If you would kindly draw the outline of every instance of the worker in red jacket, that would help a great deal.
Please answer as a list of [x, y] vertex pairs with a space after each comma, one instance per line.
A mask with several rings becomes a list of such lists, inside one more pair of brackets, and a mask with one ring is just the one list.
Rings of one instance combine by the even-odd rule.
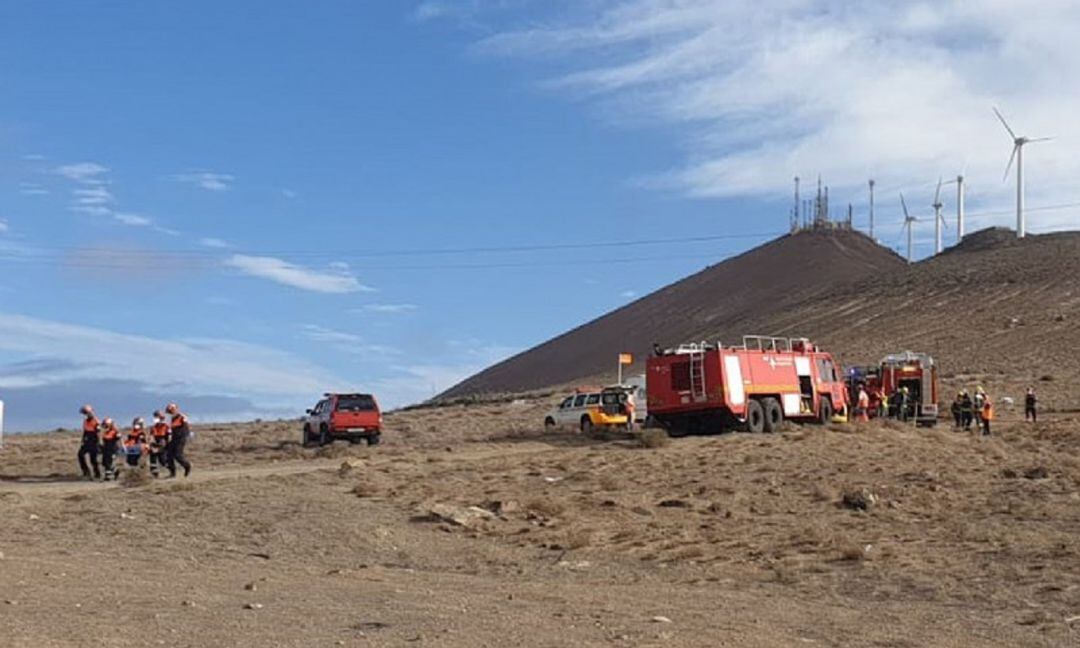
[[[84, 478], [88, 480], [102, 478], [98, 460], [100, 447], [99, 429], [100, 424], [91, 405], [86, 404], [79, 411], [84, 417], [80, 447], [77, 454], [78, 461]], [[88, 456], [93, 469], [92, 476], [87, 461]]]
[[104, 481], [115, 480], [117, 473], [114, 462], [119, 447], [120, 437], [120, 432], [115, 423], [111, 418], [105, 418], [102, 422], [101, 430], [102, 450], [102, 464], [104, 471]]
[[151, 475], [158, 478], [161, 468], [167, 465], [167, 449], [171, 434], [171, 429], [162, 412], [158, 410], [153, 413], [153, 424], [150, 431], [149, 448], [149, 463]]
[[131, 428], [123, 441], [123, 449], [127, 466], [137, 468], [143, 455], [147, 450], [147, 444], [144, 421], [141, 417], [137, 417], [133, 421]]
[[167, 452], [167, 461], [170, 477], [175, 477], [177, 472], [176, 465], [178, 464], [184, 468], [184, 477], [189, 476], [192, 468], [191, 464], [184, 455], [184, 450], [190, 434], [190, 430], [186, 416], [180, 411], [175, 403], [170, 403], [166, 408], [166, 412], [171, 418], [170, 422], [171, 434]]

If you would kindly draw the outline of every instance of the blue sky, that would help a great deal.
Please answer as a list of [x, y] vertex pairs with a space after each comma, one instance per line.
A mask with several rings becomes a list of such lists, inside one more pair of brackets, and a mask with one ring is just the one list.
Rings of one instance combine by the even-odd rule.
[[[1077, 20], [1070, 6], [1050, 2], [1035, 24], [994, 2], [975, 21], [963, 4], [911, 5], [889, 14], [847, 3], [781, 2], [764, 12], [740, 3], [648, 0], [579, 3], [464, 0], [459, 2], [181, 3], [111, 2], [51, 3], [7, 2], [0, 7], [0, 397], [7, 402], [8, 428], [37, 429], [68, 423], [83, 400], [124, 418], [175, 398], [201, 420], [296, 414], [326, 389], [372, 390], [390, 406], [420, 400], [487, 365], [785, 230], [792, 176], [824, 174], [839, 200], [862, 204], [866, 177], [876, 176], [880, 187], [929, 199], [938, 176], [965, 172], [974, 179], [969, 205], [976, 225], [1010, 224], [1008, 188], [999, 181], [1010, 147], [988, 107], [998, 102], [1025, 127], [1059, 138], [1029, 158], [1029, 204], [1076, 201], [1067, 179], [1076, 176], [1072, 115], [1077, 107], [1077, 38], [1037, 38], [1040, 26], [1075, 35]], [[700, 237], [708, 241], [612, 247], [492, 251], [520, 247]], [[879, 198], [882, 241], [895, 246], [899, 232], [896, 199]], [[1034, 230], [1070, 226], [1072, 212], [1046, 211]], [[859, 92], [870, 73], [891, 83]], [[781, 43], [773, 34], [776, 23], [793, 25]], [[945, 38], [963, 23], [969, 41]], [[920, 226], [920, 252], [926, 254], [929, 229]]]

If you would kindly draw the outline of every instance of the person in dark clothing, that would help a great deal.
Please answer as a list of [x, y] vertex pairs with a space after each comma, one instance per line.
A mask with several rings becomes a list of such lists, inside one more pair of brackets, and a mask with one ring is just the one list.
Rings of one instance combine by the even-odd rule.
[[177, 472], [176, 464], [184, 468], [184, 477], [189, 476], [192, 468], [191, 464], [184, 455], [184, 451], [190, 432], [186, 416], [180, 412], [176, 404], [169, 404], [166, 408], [166, 413], [170, 415], [171, 437], [167, 449], [167, 465], [170, 477], [175, 477]]
[[663, 355], [663, 350], [658, 343], [654, 342], [652, 346], [652, 352], [655, 357], [659, 357]]
[[154, 423], [151, 428], [151, 434], [149, 450], [149, 460], [150, 472], [153, 477], [158, 477], [161, 469], [167, 465], [167, 450], [171, 432], [169, 423], [165, 421], [165, 415], [160, 411], [154, 411], [153, 416]]
[[951, 412], [954, 418], [954, 424], [956, 429], [962, 429], [962, 394], [958, 393], [951, 406]]
[[970, 395], [965, 389], [961, 394], [961, 420], [963, 430], [970, 431], [974, 418], [974, 404]]
[[909, 418], [910, 398], [909, 392], [907, 387], [902, 387], [899, 393], [899, 400], [898, 404], [899, 412], [898, 418], [903, 422], [907, 422]]
[[111, 418], [105, 418], [102, 422], [102, 431], [101, 435], [102, 443], [102, 465], [104, 473], [103, 478], [104, 481], [115, 480], [117, 476], [117, 471], [115, 465], [115, 459], [120, 443], [120, 433], [114, 422]]
[[[99, 422], [91, 405], [84, 405], [79, 412], [84, 415], [83, 430], [80, 447], [77, 454], [78, 462], [84, 478], [88, 480], [101, 478], [101, 472], [98, 459], [100, 446], [99, 437]], [[87, 460], [88, 456], [93, 470], [92, 475]]]
[[1033, 423], [1037, 422], [1037, 411], [1036, 407], [1037, 403], [1037, 398], [1033, 387], [1029, 387], [1025, 396], [1025, 421], [1030, 419]]

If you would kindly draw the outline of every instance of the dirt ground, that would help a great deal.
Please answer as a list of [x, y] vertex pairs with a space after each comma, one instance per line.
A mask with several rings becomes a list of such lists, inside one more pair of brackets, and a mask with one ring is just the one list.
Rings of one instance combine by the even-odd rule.
[[615, 435], [588, 438], [571, 431], [546, 434], [539, 423], [547, 402], [527, 402], [420, 410], [388, 415], [385, 445], [301, 448], [296, 422], [201, 427], [189, 449], [196, 468], [191, 478], [119, 485], [77, 481], [75, 432], [9, 438], [0, 456], [0, 643], [6, 646], [398, 646], [1066, 646], [1080, 643], [1080, 416], [1062, 415], [1034, 426], [1004, 419], [989, 440], [948, 429], [918, 430], [895, 425], [796, 427], [777, 435], [736, 434], [668, 440]]

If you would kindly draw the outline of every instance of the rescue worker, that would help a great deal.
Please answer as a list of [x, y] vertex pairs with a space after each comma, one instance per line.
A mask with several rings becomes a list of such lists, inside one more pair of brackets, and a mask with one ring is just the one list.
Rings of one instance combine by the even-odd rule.
[[994, 409], [993, 404], [990, 398], [984, 394], [983, 403], [981, 411], [982, 431], [982, 436], [991, 436], [991, 422], [994, 417]]
[[[99, 458], [100, 443], [99, 432], [100, 424], [91, 405], [87, 404], [80, 409], [80, 413], [85, 417], [83, 422], [81, 443], [77, 455], [79, 466], [85, 480], [101, 479], [101, 471], [99, 465]], [[89, 456], [93, 471], [92, 475], [86, 457]]]
[[1037, 402], [1037, 398], [1033, 387], [1028, 387], [1025, 397], [1025, 422], [1030, 419], [1033, 423], [1037, 423], [1037, 412], [1036, 408]]
[[878, 414], [878, 418], [885, 418], [889, 416], [889, 396], [882, 390], [878, 390], [878, 397], [879, 401]]
[[951, 412], [954, 418], [954, 424], [956, 429], [961, 429], [963, 424], [962, 405], [963, 396], [962, 392], [958, 392], [951, 406]]
[[864, 384], [860, 384], [855, 412], [855, 417], [858, 422], [869, 422], [869, 414], [870, 400]]
[[190, 435], [190, 431], [186, 417], [178, 408], [175, 403], [170, 403], [165, 410], [170, 417], [171, 436], [167, 448], [167, 463], [170, 478], [175, 477], [177, 472], [176, 465], [178, 464], [184, 468], [184, 477], [189, 476], [192, 466], [184, 455], [184, 449]]
[[898, 407], [898, 419], [903, 422], [908, 422], [909, 412], [910, 400], [908, 387], [905, 386], [900, 389]]
[[974, 415], [974, 404], [972, 398], [966, 389], [961, 392], [961, 417], [962, 429], [965, 431], [970, 431], [972, 426]]
[[977, 386], [976, 389], [974, 399], [974, 408], [973, 408], [976, 425], [976, 427], [981, 428], [982, 426], [982, 417], [983, 407], [987, 398], [982, 386]]
[[123, 449], [127, 466], [137, 468], [143, 455], [147, 449], [145, 426], [145, 422], [140, 416], [133, 420], [132, 427], [123, 441]]
[[154, 478], [159, 476], [161, 468], [167, 465], [167, 448], [170, 437], [170, 426], [165, 420], [165, 415], [159, 410], [153, 413], [153, 423], [151, 430], [149, 449], [149, 464], [151, 474]]
[[120, 434], [119, 430], [112, 419], [107, 417], [102, 422], [101, 432], [102, 446], [102, 466], [104, 470], [103, 481], [116, 480], [117, 473], [114, 462], [119, 446], [120, 438]]

